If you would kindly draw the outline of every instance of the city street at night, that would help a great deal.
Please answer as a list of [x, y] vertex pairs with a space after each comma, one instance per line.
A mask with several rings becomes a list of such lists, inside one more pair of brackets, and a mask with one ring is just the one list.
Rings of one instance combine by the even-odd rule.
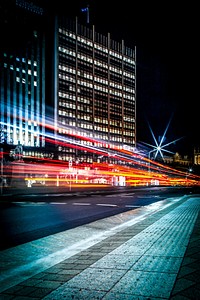
[[[144, 192], [136, 194], [144, 205], [139, 206], [113, 215], [66, 230], [16, 246], [0, 251], [1, 270], [0, 299], [7, 299], [123, 299], [182, 299], [177, 297], [185, 297], [189, 299], [198, 299], [199, 293], [198, 287], [199, 277], [199, 234], [197, 230], [199, 225], [200, 193], [193, 193], [192, 189], [183, 195], [183, 190], [172, 197], [164, 197], [158, 201], [144, 202], [145, 196]], [[116, 194], [104, 195], [108, 206], [117, 200]], [[79, 197], [73, 201], [83, 206], [91, 201], [90, 197], [85, 196], [84, 201]], [[131, 193], [123, 193], [118, 197], [128, 199], [129, 205], [135, 196]], [[145, 197], [150, 198], [147, 189]], [[189, 298], [189, 295], [195, 295], [195, 298]], [[103, 197], [99, 197], [100, 203]]]
[[199, 124], [197, 71], [199, 58], [197, 32], [197, 7], [188, 4], [176, 5], [168, 3], [137, 2], [110, 3], [98, 0], [49, 1], [45, 0], [0, 0], [0, 158], [0, 300], [191, 300], [200, 300], [200, 136], [198, 132]]

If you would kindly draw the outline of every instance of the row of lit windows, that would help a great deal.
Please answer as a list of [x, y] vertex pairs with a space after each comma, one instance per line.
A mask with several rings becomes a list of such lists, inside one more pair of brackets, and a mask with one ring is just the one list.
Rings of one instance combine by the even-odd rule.
[[[113, 127], [115, 128], [110, 128], [110, 130], [109, 131], [107, 126], [103, 126], [103, 123], [102, 126], [98, 125], [94, 125], [94, 129], [97, 131], [105, 132], [109, 132], [115, 134], [122, 134], [122, 128], [121, 130], [119, 126]], [[134, 136], [133, 130], [131, 126], [130, 126], [126, 129], [128, 130], [124, 130], [123, 135]], [[91, 130], [93, 129], [93, 125], [90, 123], [82, 122], [81, 127], [85, 129]], [[74, 121], [67, 120], [67, 125], [72, 126], [76, 126], [76, 122]], [[66, 133], [66, 130], [63, 130], [61, 127], [59, 130], [60, 133]], [[65, 124], [64, 120], [62, 120], [62, 124]]]
[[[78, 75], [83, 76], [88, 79], [90, 79], [94, 78], [95, 81], [107, 84], [107, 81], [104, 79], [99, 78], [101, 77], [94, 77], [90, 74], [87, 74], [85, 71], [81, 70], [77, 72]], [[59, 69], [70, 74], [72, 74], [76, 75], [76, 70], [75, 68], [71, 68], [68, 66], [63, 65], [59, 64]], [[123, 72], [123, 76], [134, 79], [135, 77], [134, 73], [129, 73]], [[114, 68], [110, 66], [110, 70], [115, 71], [115, 72], [117, 75], [122, 74], [122, 70]], [[71, 79], [74, 77], [64, 76], [59, 74], [59, 77], [65, 79], [67, 79], [72, 82], [75, 82], [75, 80]], [[125, 89], [130, 92], [132, 92], [132, 90], [129, 91], [128, 87]]]
[[[33, 62], [29, 59], [27, 59], [23, 57], [22, 58], [16, 57], [16, 61], [19, 62], [28, 63], [29, 65], [34, 64], [32, 65], [37, 66], [37, 61], [33, 61]], [[8, 54], [6, 53], [4, 53], [4, 57], [8, 57]], [[10, 56], [9, 59], [13, 58], [13, 56]]]
[[[61, 116], [69, 118], [73, 118], [75, 119], [76, 117], [76, 113], [74, 109], [74, 111], [70, 111], [60, 110], [59, 108], [59, 114], [60, 118]], [[81, 115], [80, 110], [77, 114], [77, 118], [81, 119], [79, 120], [91, 121], [92, 117], [92, 115], [90, 114], [85, 114], [85, 110]], [[75, 126], [74, 122], [70, 120], [66, 120], [65, 123], [66, 124], [70, 125], [74, 125]], [[64, 121], [61, 122], [64, 123]], [[82, 124], [81, 125], [82, 127]], [[92, 130], [92, 127], [91, 128]]]
[[107, 132], [108, 132], [108, 127], [103, 125], [104, 126], [100, 126], [100, 124], [96, 125], [94, 125], [94, 130], [98, 131]]
[[33, 151], [24, 151], [23, 154], [24, 157], [34, 157], [47, 158], [51, 158], [53, 157], [53, 153], [50, 153], [46, 152], [48, 153], [43, 152]]
[[[25, 78], [16, 77], [16, 82], [22, 83], [25, 84], [27, 83]], [[37, 86], [37, 81], [35, 81], [33, 82], [34, 86]], [[28, 82], [28, 84], [31, 84], [31, 82]]]
[[[93, 83], [90, 83], [86, 81], [80, 80], [79, 80], [76, 82], [78, 82], [79, 85], [87, 87], [92, 89], [95, 88], [98, 90], [104, 89], [106, 93], [107, 91], [108, 93], [108, 89], [105, 90], [105, 86], [93, 85]], [[125, 92], [131, 93], [135, 93], [135, 90], [129, 87], [120, 85], [113, 82], [110, 82], [110, 86], [114, 87], [116, 89], [117, 88], [124, 91]], [[103, 84], [107, 84], [108, 87], [108, 81], [101, 78], [94, 77], [94, 81], [96, 81]], [[63, 76], [63, 75], [59, 75], [60, 78], [67, 81], [69, 79]], [[74, 87], [70, 85], [68, 90], [75, 91], [75, 87]], [[118, 92], [115, 90], [114, 91], [111, 89], [112, 94], [116, 95], [120, 92]], [[70, 78], [69, 81], [74, 83], [77, 81], [75, 80], [74, 78]], [[126, 96], [130, 98], [132, 96], [124, 94], [126, 95]], [[120, 97], [122, 96], [121, 92], [119, 95]]]
[[[85, 120], [92, 120], [93, 118], [91, 113], [90, 112], [89, 107], [88, 109], [84, 109], [84, 107], [78, 107], [78, 112], [77, 116], [80, 118], [82, 118]], [[63, 110], [59, 109], [59, 114], [60, 116], [64, 116], [74, 118], [76, 117], [76, 113], [75, 109], [70, 111], [71, 110]], [[129, 116], [128, 115], [123, 117], [124, 121], [124, 128], [131, 128], [132, 124], [136, 121], [135, 120], [132, 116], [133, 115]], [[94, 122], [102, 124], [107, 124], [108, 126], [108, 119], [102, 118], [96, 116], [95, 118], [94, 116]], [[110, 124], [114, 126], [122, 126], [121, 122], [120, 121], [115, 119], [110, 121]], [[115, 110], [115, 114], [121, 116], [121, 114], [116, 111]], [[106, 110], [104, 110], [98, 110], [98, 112], [102, 112]], [[82, 116], [80, 113], [82, 110], [84, 113]], [[85, 114], [87, 110], [89, 114]]]
[[63, 116], [75, 118], [76, 116], [75, 112], [62, 110], [59, 109], [59, 116]]
[[[93, 125], [89, 123], [82, 123], [81, 126], [81, 128], [89, 130], [92, 130], [93, 129]], [[85, 120], [86, 120], [86, 119], [85, 118]]]
[[59, 102], [59, 105], [65, 107], [66, 107], [70, 110], [76, 110], [76, 104], [72, 102], [67, 102], [69, 103], [63, 102]]
[[37, 135], [35, 134], [37, 133], [31, 134], [26, 134], [28, 133], [21, 131], [23, 132], [17, 133], [14, 134], [14, 135], [8, 132], [7, 133], [7, 142], [11, 143], [15, 145], [17, 145], [19, 141], [21, 145], [30, 146], [39, 146], [39, 140]]
[[91, 108], [89, 106], [81, 105], [77, 105], [78, 112], [79, 111], [84, 111], [90, 113], [91, 112]]
[[[115, 95], [119, 95], [120, 98], [122, 95], [116, 88], [123, 90], [124, 94], [126, 92], [131, 93], [135, 93], [135, 91], [134, 89], [129, 87], [130, 86], [124, 86], [117, 84], [114, 82], [109, 82], [110, 86], [114, 87], [115, 88], [114, 90], [106, 88], [108, 87], [108, 81], [102, 80], [99, 77], [98, 81], [96, 76], [93, 80], [103, 84], [107, 84], [105, 86], [93, 84], [93, 82], [91, 83], [87, 81], [77, 79], [77, 84], [80, 86], [84, 86], [91, 89], [102, 90], [103, 88], [104, 92], [108, 93], [109, 90], [111, 94]], [[77, 91], [76, 90], [75, 86], [70, 85], [69, 88], [69, 90], [73, 91]], [[76, 83], [76, 80], [71, 78], [69, 81], [70, 82]], [[64, 80], [66, 80], [67, 79], [60, 75], [59, 77], [63, 79]], [[127, 95], [127, 96], [131, 97], [128, 95]]]
[[135, 119], [129, 116], [124, 116], [123, 119], [124, 121], [135, 122]]
[[[90, 64], [93, 65], [93, 64], [102, 68], [104, 68], [107, 70], [109, 70], [115, 73], [120, 74], [124, 76], [129, 78], [133, 78], [135, 77], [134, 73], [134, 69], [130, 69], [133, 71], [129, 73], [127, 71], [123, 71], [119, 68], [116, 67], [111, 64], [104, 63], [101, 61], [94, 59], [94, 60], [91, 58], [85, 55], [83, 55], [77, 54], [77, 58]], [[68, 50], [68, 49], [63, 47], [59, 47], [59, 49], [61, 53], [64, 53], [69, 56], [68, 57], [70, 60], [70, 55], [74, 57], [76, 57], [76, 52]]]
[[111, 136], [110, 139], [111, 141], [116, 142], [123, 142], [123, 138], [119, 136]]
[[66, 99], [67, 99], [71, 100], [76, 101], [76, 96], [72, 94], [66, 93], [59, 91], [58, 96], [59, 94], [59, 97]]
[[7, 63], [4, 63], [4, 68], [9, 68], [9, 69], [14, 71], [15, 68], [16, 73], [17, 72], [21, 72], [23, 74], [33, 75], [33, 76], [37, 77], [37, 71], [33, 71], [33, 74], [31, 69], [25, 70], [26, 69], [21, 69], [18, 67], [14, 68], [14, 67], [15, 66], [11, 65], [9, 67]]
[[124, 121], [124, 128], [129, 129], [133, 129], [134, 123], [130, 122], [131, 123], [125, 123]]
[[[96, 142], [97, 143], [93, 142], [92, 143], [88, 141], [81, 141], [80, 144], [85, 145], [93, 145], [99, 147], [103, 147], [103, 146], [108, 148], [108, 144], [104, 145], [102, 143]], [[111, 133], [110, 140], [120, 142], [122, 142], [122, 137], [118, 135], [112, 135]], [[95, 136], [95, 138], [97, 139], [106, 140], [104, 141], [108, 140], [108, 135], [106, 135], [98, 134], [96, 131]], [[69, 134], [74, 134], [76, 133], [72, 130], [68, 130], [60, 129], [60, 133], [66, 134], [71, 133]], [[134, 133], [132, 132], [125, 131], [125, 135], [132, 136], [134, 136]], [[132, 143], [133, 142], [132, 139], [128, 138], [124, 138], [124, 142], [125, 141]], [[83, 132], [77, 132], [77, 135], [87, 136], [87, 134]], [[115, 147], [115, 145], [110, 144], [110, 147]], [[118, 148], [123, 148], [120, 146], [118, 146]], [[127, 147], [129, 147], [128, 144]]]
[[134, 143], [134, 139], [126, 138], [124, 138], [123, 143], [132, 144]]
[[[77, 36], [73, 33], [67, 30], [66, 30], [59, 28], [59, 32], [71, 38], [72, 39], [76, 40], [77, 38], [77, 41], [81, 42], [81, 44], [86, 44], [88, 46], [93, 47], [98, 50], [107, 54], [108, 54], [108, 48], [106, 47], [101, 46], [101, 45], [91, 41], [83, 37], [79, 36]], [[131, 64], [133, 64], [135, 63], [133, 59], [128, 57], [123, 56], [120, 54], [110, 49], [109, 54], [121, 60], [123, 59], [125, 61]]]
[[75, 77], [66, 75], [59, 73], [58, 75], [60, 79], [64, 80], [69, 82], [76, 83], [76, 78]]
[[70, 67], [62, 64], [59, 64], [58, 68], [61, 70], [68, 72], [72, 74], [76, 75], [76, 69]]
[[[66, 154], [67, 155], [63, 154], [60, 154], [58, 157], [59, 160], [65, 161], [69, 162], [67, 161], [75, 160], [76, 156], [75, 158], [75, 154], [74, 157], [70, 156]], [[81, 155], [80, 161], [83, 161], [87, 163], [92, 163], [93, 161], [93, 159], [89, 156], [87, 156]]]

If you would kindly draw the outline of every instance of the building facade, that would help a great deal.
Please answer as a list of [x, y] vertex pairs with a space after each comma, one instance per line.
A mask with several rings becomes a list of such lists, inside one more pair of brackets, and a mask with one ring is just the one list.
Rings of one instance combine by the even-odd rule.
[[[94, 26], [84, 26], [78, 23], [77, 18], [74, 20], [60, 18], [55, 21], [55, 50], [54, 72], [55, 94], [54, 101], [55, 113], [54, 117], [55, 123], [55, 135], [67, 142], [69, 141], [68, 137], [71, 136], [70, 143], [77, 145], [75, 148], [65, 147], [65, 145], [58, 146], [59, 154], [59, 159], [75, 161], [78, 157], [83, 161], [90, 163], [94, 161], [99, 161], [99, 156], [96, 154], [95, 149], [128, 149], [132, 150], [136, 145], [136, 49], [131, 49], [126, 47], [123, 40], [120, 43], [112, 40], [110, 34], [104, 36], [96, 32]], [[80, 151], [80, 147], [84, 147], [84, 151]], [[89, 150], [94, 149], [94, 151], [87, 152], [87, 148]]]
[[41, 25], [44, 17], [44, 12], [42, 8], [26, 1], [18, 0], [6, 3], [9, 7], [3, 6], [4, 12], [1, 25], [5, 33], [3, 37], [2, 45], [0, 53], [0, 102], [1, 112], [0, 116], [1, 132], [1, 143], [6, 143], [9, 145], [19, 145], [26, 149], [26, 155], [37, 155], [37, 150], [33, 152], [32, 149], [38, 149], [45, 147], [45, 55], [45, 32]]
[[[124, 41], [118, 42], [111, 39], [110, 33], [106, 36], [96, 32], [95, 27], [88, 24], [83, 25], [79, 23], [77, 18], [71, 19], [60, 17], [50, 16], [50, 21], [46, 28], [44, 25], [48, 19], [44, 10], [33, 2], [22, 0], [12, 1], [12, 7], [5, 7], [5, 12], [10, 11], [11, 15], [4, 13], [2, 20], [9, 26], [5, 38], [5, 47], [0, 48], [0, 97], [1, 113], [0, 117], [1, 129], [1, 143], [5, 142], [10, 145], [23, 146], [23, 157], [43, 157], [46, 150], [47, 156], [52, 143], [54, 151], [54, 156], [60, 160], [72, 162], [79, 161], [89, 163], [101, 161], [108, 161], [110, 149], [124, 149], [133, 150], [136, 145], [136, 50], [126, 47]], [[108, 154], [103, 159], [99, 149]], [[51, 152], [49, 157], [53, 157]]]

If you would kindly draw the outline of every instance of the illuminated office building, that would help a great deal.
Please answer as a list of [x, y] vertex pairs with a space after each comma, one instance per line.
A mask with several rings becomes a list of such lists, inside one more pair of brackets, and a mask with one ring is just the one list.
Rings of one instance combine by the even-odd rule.
[[39, 149], [46, 146], [44, 138], [45, 134], [45, 36], [41, 26], [44, 12], [42, 8], [26, 1], [16, 0], [16, 2], [7, 2], [3, 8], [3, 17], [1, 20], [1, 27], [3, 34], [0, 50], [0, 106], [1, 142], [11, 145], [21, 145], [25, 149], [30, 149], [30, 153], [25, 153], [36, 156], [37, 151], [32, 152], [31, 149], [35, 148]]
[[[133, 150], [136, 145], [136, 50], [126, 47], [123, 40], [120, 43], [111, 39], [110, 33], [106, 36], [95, 32], [95, 27], [84, 26], [78, 23], [78, 19], [72, 20], [60, 19], [55, 22], [56, 26], [55, 43], [54, 79], [55, 87], [54, 104], [55, 108], [55, 134], [64, 139], [69, 135], [74, 135], [83, 136], [96, 139], [94, 142], [90, 140], [78, 142], [88, 147], [100, 147], [108, 148], [114, 146], [120, 149], [129, 149]], [[76, 149], [71, 149], [63, 145], [58, 147], [59, 153], [59, 159], [76, 161], [77, 157], [86, 162], [99, 161], [99, 157]]]

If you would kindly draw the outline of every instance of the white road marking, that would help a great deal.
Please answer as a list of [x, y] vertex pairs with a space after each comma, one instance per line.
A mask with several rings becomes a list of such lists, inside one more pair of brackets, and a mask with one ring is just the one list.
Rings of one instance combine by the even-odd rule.
[[11, 202], [20, 206], [36, 206], [37, 204], [37, 206], [41, 205], [45, 205], [49, 203], [45, 202]]
[[117, 207], [119, 205], [111, 204], [100, 203], [95, 205], [100, 206], [106, 206]]
[[73, 203], [73, 205], [81, 205], [79, 206], [83, 205], [88, 206], [86, 205], [91, 205], [91, 203]]
[[60, 205], [64, 205], [68, 203], [62, 202], [50, 202], [50, 204], [57, 205], [57, 204]]

